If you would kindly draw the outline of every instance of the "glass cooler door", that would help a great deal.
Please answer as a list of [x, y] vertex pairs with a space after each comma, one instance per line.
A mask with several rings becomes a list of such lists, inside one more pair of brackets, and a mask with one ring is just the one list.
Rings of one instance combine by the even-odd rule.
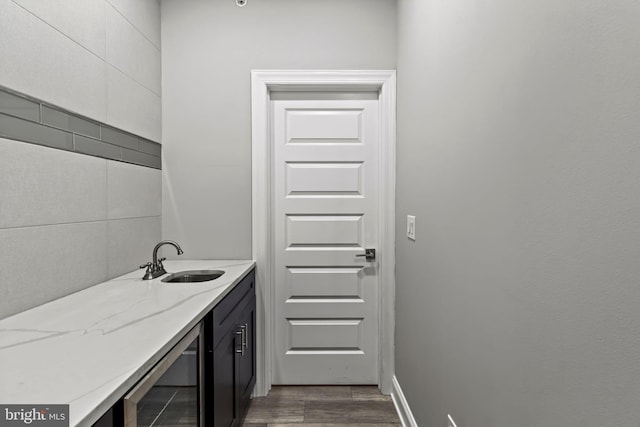
[[180, 426], [200, 426], [202, 418], [201, 411], [202, 382], [202, 341], [204, 336], [202, 332], [202, 324], [199, 324], [186, 335], [124, 398], [124, 409], [125, 427]]

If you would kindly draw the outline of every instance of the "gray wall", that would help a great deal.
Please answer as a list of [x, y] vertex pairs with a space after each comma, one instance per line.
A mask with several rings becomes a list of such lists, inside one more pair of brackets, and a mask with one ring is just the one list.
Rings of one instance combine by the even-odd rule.
[[177, 240], [190, 258], [251, 258], [251, 152], [250, 69], [395, 69], [396, 25], [396, 0], [251, 0], [241, 9], [233, 1], [187, 0], [162, 0], [163, 127], [163, 236]]
[[[117, 162], [2, 138], [0, 145], [0, 318], [19, 312], [132, 270], [149, 258], [152, 247], [161, 237], [161, 174], [159, 170]], [[60, 2], [49, 2], [38, 0], [0, 0], [0, 86], [10, 89], [101, 122], [156, 141], [160, 141], [160, 6], [156, 0], [83, 0]]]
[[[396, 374], [420, 426], [444, 426], [449, 412], [460, 427], [563, 426], [637, 426], [640, 419], [640, 203], [638, 190], [640, 179], [640, 7], [634, 2], [619, 0], [464, 1], [456, 0], [399, 0], [397, 242], [397, 317]], [[406, 214], [417, 215], [417, 242], [404, 238]]]

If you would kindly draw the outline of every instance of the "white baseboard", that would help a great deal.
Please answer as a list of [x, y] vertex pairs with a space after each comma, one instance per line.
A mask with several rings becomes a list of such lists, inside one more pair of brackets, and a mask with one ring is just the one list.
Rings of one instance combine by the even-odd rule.
[[402, 423], [403, 427], [419, 427], [412, 413], [403, 393], [399, 383], [395, 375], [394, 375], [392, 379], [392, 390], [391, 395], [395, 406]]

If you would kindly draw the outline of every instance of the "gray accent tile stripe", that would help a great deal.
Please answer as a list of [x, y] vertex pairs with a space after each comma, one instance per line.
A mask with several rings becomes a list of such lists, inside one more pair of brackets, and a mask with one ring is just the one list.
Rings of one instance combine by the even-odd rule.
[[74, 148], [76, 152], [78, 152], [90, 155], [115, 160], [122, 161], [122, 148], [118, 146], [112, 145], [99, 140], [78, 135], [74, 135]]
[[161, 169], [161, 159], [162, 158], [124, 148], [122, 148], [123, 156], [122, 160], [126, 162], [150, 167], [158, 169]]
[[159, 144], [153, 143], [149, 143], [151, 142], [141, 140], [139, 144], [139, 151], [156, 156], [160, 156], [161, 154], [161, 147]]
[[45, 146], [148, 167], [161, 170], [161, 144], [118, 129], [49, 104], [34, 98], [0, 86], [0, 137], [22, 141]]
[[9, 93], [0, 91], [0, 112], [36, 122], [38, 122], [40, 118], [40, 105], [36, 103]]
[[0, 113], [0, 136], [7, 138], [34, 143], [50, 147], [73, 151], [73, 134], [50, 127]]
[[42, 105], [42, 122], [52, 126], [79, 134], [100, 139], [100, 125], [64, 112], [52, 108], [48, 106]]
[[101, 139], [110, 143], [118, 145], [122, 147], [138, 151], [139, 147], [139, 138], [135, 136], [118, 130], [113, 128], [103, 126], [102, 129]]

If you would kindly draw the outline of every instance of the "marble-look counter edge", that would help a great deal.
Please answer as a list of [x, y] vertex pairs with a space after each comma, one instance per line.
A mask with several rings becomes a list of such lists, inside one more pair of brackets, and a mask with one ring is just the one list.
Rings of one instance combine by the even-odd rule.
[[[105, 345], [115, 352], [119, 349], [128, 348], [123, 339], [130, 338], [129, 333], [149, 333], [143, 341], [150, 342], [145, 350], [150, 352], [143, 356], [132, 355], [130, 362], [125, 356], [118, 354], [122, 367], [112, 366], [112, 371], [118, 371], [118, 375], [106, 378], [102, 383], [98, 371], [92, 388], [69, 401], [24, 402], [25, 397], [11, 394], [11, 381], [17, 387], [29, 379], [11, 378], [0, 389], [0, 403], [17, 403], [12, 399], [21, 399], [21, 403], [47, 404], [70, 403], [70, 426], [89, 426], [98, 420], [124, 394], [134, 385], [245, 276], [255, 265], [254, 261], [232, 260], [225, 261], [203, 260], [199, 261], [166, 261], [167, 272], [208, 268], [225, 270], [225, 275], [215, 281], [189, 285], [160, 283], [161, 278], [146, 282], [140, 281], [140, 271], [130, 273], [0, 321], [0, 361], [4, 363], [3, 352], [15, 347], [25, 347], [25, 353], [32, 347], [40, 351], [47, 348], [45, 341], [54, 341], [51, 346], [65, 345], [65, 338], [73, 347], [68, 352], [78, 351], [82, 361], [82, 354], [91, 356], [91, 351], [85, 347], [102, 338], [103, 342], [96, 346], [95, 352], [104, 351]], [[59, 326], [42, 323], [49, 313], [64, 313], [67, 302], [71, 312], [68, 319], [62, 319]], [[12, 336], [19, 341], [13, 344], [7, 340], [12, 338], [11, 331], [16, 335], [34, 333], [51, 333], [51, 335], [20, 342], [21, 336]], [[77, 319], [82, 310], [74, 306], [83, 300], [90, 301], [95, 305], [85, 310], [86, 319]], [[122, 307], [123, 298], [128, 293], [127, 288], [131, 290], [133, 301], [129, 301], [129, 307]], [[76, 327], [68, 332], [65, 325], [72, 321]], [[104, 362], [105, 354], [95, 354], [96, 360]], [[34, 360], [34, 355], [24, 354], [24, 361]], [[100, 297], [104, 298], [107, 307], [96, 302]], [[74, 384], [72, 372], [67, 372], [71, 378], [68, 388]], [[20, 352], [13, 351], [10, 356], [20, 356]], [[136, 315], [132, 318], [132, 310], [136, 310]], [[85, 364], [91, 364], [92, 360], [86, 360]], [[62, 374], [50, 378], [62, 378]]]

